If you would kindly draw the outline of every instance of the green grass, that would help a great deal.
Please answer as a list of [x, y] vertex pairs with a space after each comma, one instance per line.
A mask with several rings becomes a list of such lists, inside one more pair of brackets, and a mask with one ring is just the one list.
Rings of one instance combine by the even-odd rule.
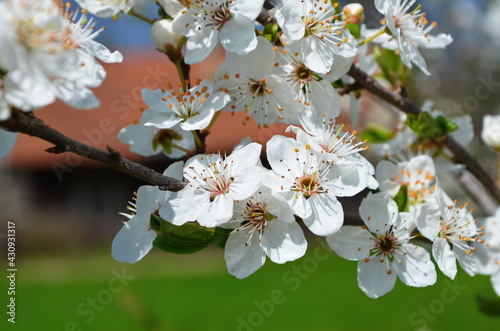
[[[374, 300], [367, 298], [356, 285], [356, 262], [345, 261], [334, 254], [328, 255], [322, 246], [309, 247], [308, 255], [296, 262], [279, 265], [267, 261], [263, 268], [247, 279], [238, 280], [226, 272], [222, 251], [214, 248], [192, 256], [180, 256], [154, 251], [139, 263], [132, 265], [118, 263], [111, 259], [107, 251], [97, 251], [79, 255], [35, 257], [18, 261], [16, 303], [17, 313], [15, 326], [9, 325], [8, 329], [25, 330], [72, 330], [72, 324], [81, 330], [256, 330], [416, 330], [424, 326], [431, 330], [498, 329], [500, 320], [483, 315], [477, 310], [474, 298], [477, 293], [493, 297], [489, 278], [482, 276], [472, 278], [462, 273], [457, 276], [459, 287], [457, 294], [449, 290], [452, 281], [440, 274], [436, 286], [420, 289], [407, 287], [398, 282], [394, 290], [380, 299]], [[112, 281], [116, 272], [135, 277], [122, 283]], [[4, 314], [0, 326], [3, 331], [6, 323]], [[258, 311], [258, 305], [265, 307], [265, 312]], [[428, 309], [427, 321], [422, 309]], [[95, 298], [96, 306], [90, 304]]]

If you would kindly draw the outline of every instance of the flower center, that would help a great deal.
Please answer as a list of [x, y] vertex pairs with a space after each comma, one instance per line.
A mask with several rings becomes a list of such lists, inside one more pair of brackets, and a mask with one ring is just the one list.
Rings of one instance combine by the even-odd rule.
[[302, 192], [302, 193], [306, 199], [312, 196], [313, 194], [318, 193], [323, 193], [324, 191], [319, 182], [319, 178], [316, 173], [312, 174], [307, 174], [298, 179], [297, 183], [296, 181], [296, 186], [298, 191]]
[[389, 257], [393, 256], [396, 251], [397, 247], [398, 249], [398, 244], [396, 238], [390, 233], [386, 233], [388, 234], [381, 235], [377, 238], [375, 240], [375, 249], [378, 253]]
[[265, 95], [266, 94], [265, 92], [269, 90], [266, 86], [266, 82], [265, 78], [263, 78], [258, 81], [253, 81], [250, 83], [249, 84], [249, 88], [252, 94], [255, 96], [261, 97]]
[[295, 66], [293, 71], [293, 75], [296, 81], [300, 82], [305, 83], [312, 81], [314, 76], [313, 71], [306, 67], [304, 63], [299, 63], [299, 64]]
[[221, 29], [227, 21], [229, 21], [232, 17], [230, 10], [228, 9], [226, 4], [219, 6], [215, 11], [214, 10], [212, 15], [211, 20], [213, 24], [217, 29]]

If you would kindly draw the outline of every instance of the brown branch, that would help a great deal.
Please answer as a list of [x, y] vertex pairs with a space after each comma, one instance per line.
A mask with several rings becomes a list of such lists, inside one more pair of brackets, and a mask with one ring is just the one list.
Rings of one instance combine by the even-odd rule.
[[[384, 100], [393, 106], [408, 114], [412, 114], [417, 115], [421, 112], [419, 108], [408, 99], [390, 91], [378, 83], [375, 79], [364, 72], [356, 65], [352, 65], [348, 73], [352, 77], [364, 88], [372, 94]], [[496, 185], [494, 180], [475, 158], [473, 157], [460, 145], [450, 136], [445, 136], [440, 142], [454, 154], [455, 161], [465, 165], [467, 170], [476, 177], [491, 194], [494, 199], [500, 204], [500, 190]]]
[[19, 132], [45, 140], [54, 144], [55, 146], [48, 149], [48, 152], [55, 153], [70, 152], [104, 164], [112, 168], [160, 187], [160, 189], [172, 191], [179, 191], [185, 186], [184, 182], [163, 175], [153, 170], [138, 163], [129, 160], [122, 157], [119, 152], [108, 146], [108, 153], [91, 146], [81, 143], [66, 136], [45, 124], [31, 113], [27, 113], [17, 110], [13, 110], [11, 118], [5, 122], [0, 122], [0, 126], [14, 132]]

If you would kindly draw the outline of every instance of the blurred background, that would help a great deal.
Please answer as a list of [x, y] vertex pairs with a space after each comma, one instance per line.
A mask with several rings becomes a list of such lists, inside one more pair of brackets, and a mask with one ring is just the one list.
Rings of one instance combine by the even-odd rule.
[[[0, 160], [1, 258], [5, 260], [7, 221], [16, 222], [17, 286], [17, 330], [283, 330], [307, 328], [311, 330], [360, 330], [382, 328], [386, 330], [459, 330], [470, 328], [499, 329], [500, 320], [479, 312], [477, 298], [495, 297], [488, 278], [484, 276], [470, 277], [460, 272], [454, 282], [440, 274], [436, 286], [423, 289], [408, 288], [399, 282], [393, 291], [378, 300], [368, 299], [356, 285], [356, 263], [343, 260], [325, 248], [323, 242], [312, 237], [306, 258], [283, 265], [268, 263], [248, 279], [238, 280], [226, 272], [222, 249], [211, 248], [192, 256], [181, 256], [154, 251], [134, 265], [117, 263], [110, 256], [111, 241], [125, 219], [117, 213], [126, 211], [126, 205], [142, 182], [73, 155], [53, 155], [43, 151], [51, 145], [35, 138], [20, 136], [11, 155]], [[481, 143], [479, 136], [483, 114], [499, 114], [500, 86], [492, 86], [488, 98], [478, 98], [476, 90], [484, 79], [500, 83], [500, 33], [496, 25], [500, 18], [500, 1], [461, 0], [453, 1], [420, 1], [430, 20], [440, 23], [433, 33], [450, 33], [455, 41], [445, 50], [422, 51], [433, 76], [427, 77], [417, 70], [412, 71], [409, 96], [419, 105], [429, 98], [449, 117], [472, 115], [477, 136], [467, 149], [493, 173], [494, 155]], [[72, 109], [60, 103], [34, 112], [45, 122], [68, 136], [102, 149], [109, 145], [118, 150], [126, 157], [163, 172], [170, 161], [164, 156], [145, 159], [133, 154], [116, 137], [121, 128], [139, 119], [142, 103], [140, 92], [142, 88], [156, 89], [177, 80], [175, 70], [166, 57], [155, 50], [150, 37], [150, 25], [136, 18], [123, 15], [117, 20], [98, 19], [98, 25], [107, 27], [98, 39], [111, 50], [117, 49], [124, 54], [124, 62], [105, 66], [108, 75], [102, 86], [94, 91], [101, 102], [101, 108], [89, 111]], [[253, 121], [243, 126], [243, 114], [229, 115], [221, 116], [207, 142], [210, 150], [228, 151], [245, 136], [264, 144], [273, 134], [283, 132], [283, 125], [259, 130]], [[191, 78], [211, 78], [225, 54], [219, 49], [203, 64], [193, 66]], [[382, 16], [373, 8], [373, 1], [360, 1], [365, 7], [366, 25], [374, 29]], [[360, 118], [379, 118], [385, 125], [394, 121], [389, 112], [363, 107]], [[144, 0], [135, 10], [148, 17], [156, 17], [157, 4]], [[362, 194], [344, 206], [348, 210], [356, 211]], [[6, 286], [1, 282], [0, 305], [7, 304]], [[462, 193], [460, 186], [451, 184], [451, 195]], [[0, 321], [1, 328], [14, 326], [6, 323], [5, 314]]]

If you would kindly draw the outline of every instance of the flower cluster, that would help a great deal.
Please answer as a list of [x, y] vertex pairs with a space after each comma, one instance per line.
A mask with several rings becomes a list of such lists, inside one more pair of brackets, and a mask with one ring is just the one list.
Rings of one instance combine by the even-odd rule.
[[[90, 89], [99, 86], [107, 75], [96, 59], [109, 63], [122, 62], [122, 55], [117, 51], [112, 53], [104, 46], [94, 40], [104, 29], [95, 29], [95, 20], [87, 18], [86, 11], [71, 11], [69, 4], [65, 7], [60, 1], [46, 0], [41, 1], [31, 0], [11, 0], [0, 3], [0, 48], [2, 52], [0, 59], [0, 120], [8, 120], [11, 115], [11, 106], [26, 112], [45, 106], [59, 99], [73, 107], [81, 109], [97, 108], [99, 102]], [[16, 135], [0, 129], [0, 135], [10, 142], [15, 140]], [[13, 143], [2, 143], [2, 151], [0, 155], [8, 153]]]
[[[121, 262], [134, 263], [142, 259], [154, 246], [169, 252], [193, 253], [213, 244], [222, 248], [229, 273], [239, 278], [246, 278], [263, 266], [267, 257], [277, 264], [302, 258], [308, 246], [304, 230], [325, 238], [328, 244], [340, 257], [358, 262], [358, 285], [368, 297], [377, 298], [392, 290], [398, 277], [407, 286], [420, 287], [433, 285], [437, 280], [436, 264], [445, 276], [454, 279], [458, 273], [457, 263], [470, 276], [480, 273], [491, 275], [494, 288], [500, 295], [499, 242], [498, 215], [486, 219], [479, 228], [468, 204], [460, 205], [445, 193], [438, 179], [439, 158], [446, 160], [449, 169], [449, 153], [440, 142], [451, 136], [464, 146], [471, 141], [473, 129], [469, 116], [449, 120], [426, 103], [418, 115], [400, 114], [396, 129], [367, 128], [362, 138], [340, 119], [342, 95], [350, 97], [351, 119], [355, 127], [359, 121], [360, 89], [350, 76], [356, 66], [395, 91], [406, 91], [408, 69], [414, 65], [425, 74], [431, 74], [418, 48], [444, 48], [453, 41], [449, 34], [429, 35], [438, 24], [428, 22], [425, 13], [413, 0], [375, 0], [375, 7], [383, 17], [379, 30], [367, 30], [363, 23], [365, 16], [361, 5], [352, 3], [340, 9], [337, 2], [324, 0], [278, 0], [273, 19], [263, 19], [264, 0], [158, 0], [160, 18], [151, 21], [134, 11], [135, 0], [76, 0], [85, 9], [73, 11], [54, 0], [5, 0], [0, 5], [0, 121], [8, 121], [13, 111], [29, 111], [49, 104], [58, 99], [76, 108], [87, 109], [99, 105], [90, 88], [101, 85], [106, 73], [96, 59], [106, 62], [121, 62], [122, 56], [93, 40], [103, 29], [95, 30], [95, 21], [87, 16], [87, 11], [97, 16], [118, 18], [120, 13], [135, 15], [152, 24], [151, 35], [155, 49], [166, 54], [179, 72], [179, 86], [167, 84], [158, 90], [142, 89], [142, 98], [148, 109], [142, 109], [139, 121], [122, 129], [118, 136], [135, 153], [146, 156], [162, 153], [173, 159], [184, 159], [170, 165], [163, 174], [183, 182], [185, 187], [174, 193], [157, 186], [141, 186], [129, 207], [131, 214], [123, 213], [127, 220], [112, 242], [112, 257]], [[247, 113], [245, 124], [253, 120], [260, 129], [278, 122], [288, 124], [287, 135], [274, 135], [265, 145], [245, 140], [230, 152], [206, 152], [205, 140], [222, 111]], [[225, 58], [218, 66], [213, 80], [188, 81], [189, 65], [203, 62], [219, 43], [226, 52]], [[359, 208], [361, 226], [348, 224], [339, 198], [352, 197], [361, 193], [364, 197]], [[491, 148], [498, 151], [494, 117], [486, 117], [482, 138]], [[0, 129], [0, 158], [12, 148], [17, 134]], [[368, 148], [369, 142], [377, 155], [386, 157], [375, 166], [362, 155]]]

